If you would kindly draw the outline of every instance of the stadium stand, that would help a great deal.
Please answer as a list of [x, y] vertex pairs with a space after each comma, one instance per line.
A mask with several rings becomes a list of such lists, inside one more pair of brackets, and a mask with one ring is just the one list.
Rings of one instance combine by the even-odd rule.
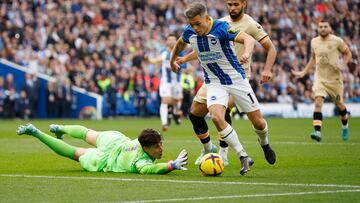
[[[48, 0], [26, 1], [0, 1], [0, 58], [19, 64], [33, 73], [40, 73], [55, 78], [59, 81], [69, 81], [72, 85], [104, 96], [103, 116], [130, 115], [157, 115], [159, 74], [158, 67], [144, 63], [144, 56], [156, 56], [165, 45], [164, 40], [169, 33], [180, 33], [185, 23], [183, 13], [186, 3], [179, 0], [135, 0], [131, 1], [121, 0], [82, 0], [66, 1]], [[360, 2], [355, 0], [326, 1], [316, 0], [289, 1], [281, 0], [272, 1], [257, 0], [250, 2], [246, 12], [261, 24], [270, 35], [278, 51], [278, 56], [273, 71], [274, 78], [270, 83], [263, 85], [258, 84], [260, 74], [265, 58], [263, 50], [259, 45], [255, 48], [252, 67], [253, 75], [251, 82], [260, 102], [264, 103], [279, 102], [291, 103], [296, 107], [298, 103], [311, 103], [311, 86], [313, 78], [309, 77], [298, 80], [291, 75], [291, 69], [303, 68], [309, 56], [309, 40], [316, 35], [316, 21], [321, 15], [331, 19], [334, 32], [345, 40], [352, 51], [353, 59], [344, 72], [345, 84], [345, 102], [350, 103], [360, 103], [359, 47], [360, 43]], [[12, 75], [0, 75], [0, 117], [15, 117], [37, 116], [38, 108], [32, 105], [31, 89], [14, 86]], [[227, 15], [225, 1], [207, 0], [210, 15], [217, 18]], [[64, 91], [57, 84], [48, 85], [48, 93], [57, 105], [67, 98], [63, 96]], [[195, 89], [202, 82], [200, 66], [195, 62], [191, 64], [197, 69], [194, 73]], [[34, 81], [28, 78], [28, 83], [33, 86]], [[60, 117], [64, 116], [50, 113], [51, 116]], [[140, 96], [145, 92], [146, 96]]]

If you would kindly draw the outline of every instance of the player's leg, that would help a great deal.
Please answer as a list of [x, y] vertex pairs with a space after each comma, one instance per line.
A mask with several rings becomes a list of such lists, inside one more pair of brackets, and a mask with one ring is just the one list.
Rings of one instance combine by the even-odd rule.
[[80, 125], [63, 125], [51, 124], [49, 127], [50, 132], [52, 132], [56, 134], [57, 138], [62, 139], [63, 139], [64, 135], [65, 134], [69, 135], [74, 138], [81, 139], [87, 142], [87, 143], [91, 145], [96, 146], [96, 140], [98, 132], [95, 131]]
[[348, 140], [349, 136], [348, 121], [348, 113], [345, 105], [341, 102], [337, 102], [334, 104], [338, 107], [341, 121], [342, 123], [342, 138], [344, 141]]
[[[229, 163], [227, 158], [228, 150], [228, 145], [224, 140], [219, 137], [219, 144], [220, 148], [219, 150], [219, 154], [223, 160], [224, 166], [227, 166]], [[233, 98], [230, 95], [228, 107], [226, 110], [225, 114], [225, 118], [226, 122], [232, 125], [231, 115], [230, 114], [231, 110], [230, 109], [235, 106]]]
[[168, 118], [169, 113], [168, 108], [168, 106], [172, 104], [172, 98], [170, 97], [161, 97], [160, 114], [161, 122], [163, 131], [168, 131], [169, 127]]
[[174, 104], [173, 113], [174, 119], [176, 124], [179, 125], [181, 124], [181, 117], [182, 113], [181, 111], [182, 99], [174, 99]]
[[201, 158], [207, 153], [212, 152], [217, 152], [217, 150], [215, 146], [211, 141], [210, 135], [208, 130], [208, 126], [205, 120], [205, 117], [208, 112], [208, 110], [206, 106], [206, 104], [197, 102], [198, 101], [193, 101], [192, 105], [191, 106], [191, 111], [189, 117], [190, 120], [193, 126], [193, 129], [200, 141], [203, 144], [203, 148], [198, 158], [196, 159], [195, 164], [199, 166]]
[[328, 91], [326, 91], [327, 87], [323, 83], [319, 81], [315, 81], [313, 85], [312, 89], [314, 93], [314, 105], [313, 122], [314, 132], [310, 134], [310, 135], [312, 139], [317, 141], [320, 142], [322, 138], [321, 135], [321, 129], [323, 116], [322, 113], [322, 107], [324, 102], [324, 98], [328, 95]]
[[260, 110], [259, 109], [251, 112], [248, 112], [247, 115], [252, 124], [256, 134], [258, 135], [258, 141], [262, 148], [266, 159], [269, 164], [274, 164], [276, 160], [276, 156], [269, 143], [268, 138], [268, 126], [266, 121], [263, 117]]
[[322, 138], [321, 135], [321, 129], [323, 117], [322, 112], [322, 108], [324, 101], [324, 97], [320, 96], [316, 96], [315, 99], [314, 103], [315, 107], [313, 115], [313, 123], [314, 131], [315, 132], [311, 133], [311, 138], [319, 142], [320, 142]]
[[23, 135], [24, 134], [31, 135], [37, 138], [42, 142], [45, 144], [55, 152], [60, 155], [77, 161], [80, 156], [86, 152], [86, 149], [73, 146], [68, 144], [61, 140], [55, 138], [51, 136], [44, 133], [31, 124], [28, 124], [24, 126], [20, 126], [17, 131], [18, 136], [19, 135]]
[[245, 175], [250, 169], [250, 166], [254, 163], [248, 156], [239, 140], [236, 132], [231, 125], [228, 124], [225, 119], [225, 112], [228, 104], [229, 98], [229, 91], [224, 86], [212, 85], [207, 85], [207, 102], [208, 109], [211, 115], [211, 119], [216, 127], [221, 138], [231, 146], [234, 150], [236, 154], [240, 159], [242, 166], [240, 173], [241, 175]]
[[202, 148], [201, 153], [195, 162], [196, 165], [200, 164], [200, 161], [203, 156], [207, 153], [211, 152], [215, 152], [217, 151], [215, 145], [212, 144], [208, 130], [208, 126], [205, 120], [205, 116], [207, 115], [208, 111], [206, 103], [206, 88], [205, 84], [203, 84], [195, 96], [191, 105], [191, 109], [190, 111], [189, 118], [193, 126], [193, 129], [200, 141], [203, 145], [203, 150]]
[[169, 129], [168, 116], [169, 115], [168, 110], [169, 105], [172, 105], [172, 89], [171, 84], [165, 82], [161, 82], [159, 90], [159, 94], [161, 98], [160, 110], [159, 110], [161, 122], [163, 130], [163, 131], [167, 131]]
[[340, 84], [329, 84], [326, 86], [326, 90], [331, 98], [332, 99], [339, 110], [340, 117], [342, 124], [342, 138], [344, 141], [348, 140], [349, 136], [348, 121], [348, 114], [345, 104], [344, 106], [343, 95], [343, 90], [344, 88], [342, 83], [338, 83]]
[[177, 83], [172, 87], [174, 88], [173, 95], [173, 111], [174, 119], [176, 124], [179, 125], [181, 124], [181, 116], [182, 114], [181, 109], [183, 97], [183, 92], [181, 83]]

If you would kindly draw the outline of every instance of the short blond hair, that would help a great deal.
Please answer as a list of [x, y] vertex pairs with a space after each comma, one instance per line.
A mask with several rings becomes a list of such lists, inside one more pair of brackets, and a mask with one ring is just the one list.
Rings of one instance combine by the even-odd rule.
[[185, 11], [184, 14], [187, 19], [192, 19], [197, 16], [200, 15], [202, 18], [206, 13], [207, 15], [207, 9], [206, 5], [200, 2], [196, 2], [189, 4], [189, 5]]

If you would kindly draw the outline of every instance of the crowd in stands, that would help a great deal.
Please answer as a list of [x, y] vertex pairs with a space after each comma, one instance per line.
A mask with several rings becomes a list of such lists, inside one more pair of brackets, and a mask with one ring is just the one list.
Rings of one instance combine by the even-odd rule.
[[[125, 100], [134, 97], [141, 113], [146, 114], [145, 104], [148, 98], [157, 98], [160, 74], [157, 65], [146, 64], [143, 58], [157, 56], [165, 46], [165, 37], [171, 33], [180, 34], [186, 22], [183, 13], [187, 3], [183, 0], [40, 0], [27, 1], [14, 0], [0, 2], [0, 57], [26, 67], [33, 73], [38, 72], [54, 77], [59, 81], [83, 88], [89, 91], [107, 96], [109, 112], [115, 115], [116, 103], [113, 99], [119, 97]], [[310, 40], [317, 35], [316, 28], [318, 18], [324, 16], [330, 20], [335, 34], [343, 38], [350, 48], [353, 58], [344, 71], [345, 95], [345, 102], [360, 102], [359, 48], [360, 44], [360, 2], [356, 0], [293, 0], [254, 0], [248, 2], [247, 13], [260, 23], [270, 36], [278, 52], [276, 63], [273, 69], [273, 78], [271, 82], [263, 85], [259, 85], [259, 79], [265, 59], [264, 51], [259, 44], [255, 47], [252, 66], [253, 77], [251, 83], [260, 102], [279, 102], [283, 103], [312, 102], [312, 87], [313, 74], [299, 80], [291, 76], [291, 69], [303, 69], [308, 60], [310, 52]], [[11, 117], [17, 115], [21, 117], [36, 116], [36, 109], [29, 88], [9, 86], [9, 81], [12, 76], [0, 76], [0, 116]], [[202, 83], [202, 71], [196, 60], [190, 66], [194, 89], [187, 87], [186, 92], [190, 99]], [[217, 18], [227, 15], [226, 1], [206, 0], [210, 15]], [[48, 100], [60, 98], [57, 83], [49, 85]], [[30, 73], [28, 82], [36, 88], [36, 81]], [[10, 105], [16, 106], [16, 111], [6, 112]], [[51, 113], [56, 117], [60, 114]]]

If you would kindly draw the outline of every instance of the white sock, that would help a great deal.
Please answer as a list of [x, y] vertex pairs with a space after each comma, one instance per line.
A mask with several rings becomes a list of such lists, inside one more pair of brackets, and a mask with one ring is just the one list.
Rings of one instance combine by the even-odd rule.
[[219, 131], [220, 138], [224, 140], [233, 148], [235, 152], [238, 156], [239, 157], [244, 156], [248, 156], [240, 142], [238, 138], [238, 136], [236, 132], [232, 127], [231, 125], [228, 125], [225, 129], [220, 132]]
[[160, 112], [161, 124], [164, 125], [162, 126], [167, 125], [168, 111], [168, 104], [161, 103], [160, 108]]
[[265, 120], [265, 128], [261, 130], [256, 129], [254, 128], [255, 131], [259, 138], [259, 142], [261, 146], [264, 146], [268, 144], [269, 143], [268, 140], [268, 126]]
[[348, 122], [346, 125], [342, 125], [342, 128], [348, 128], [349, 124], [348, 126]]

